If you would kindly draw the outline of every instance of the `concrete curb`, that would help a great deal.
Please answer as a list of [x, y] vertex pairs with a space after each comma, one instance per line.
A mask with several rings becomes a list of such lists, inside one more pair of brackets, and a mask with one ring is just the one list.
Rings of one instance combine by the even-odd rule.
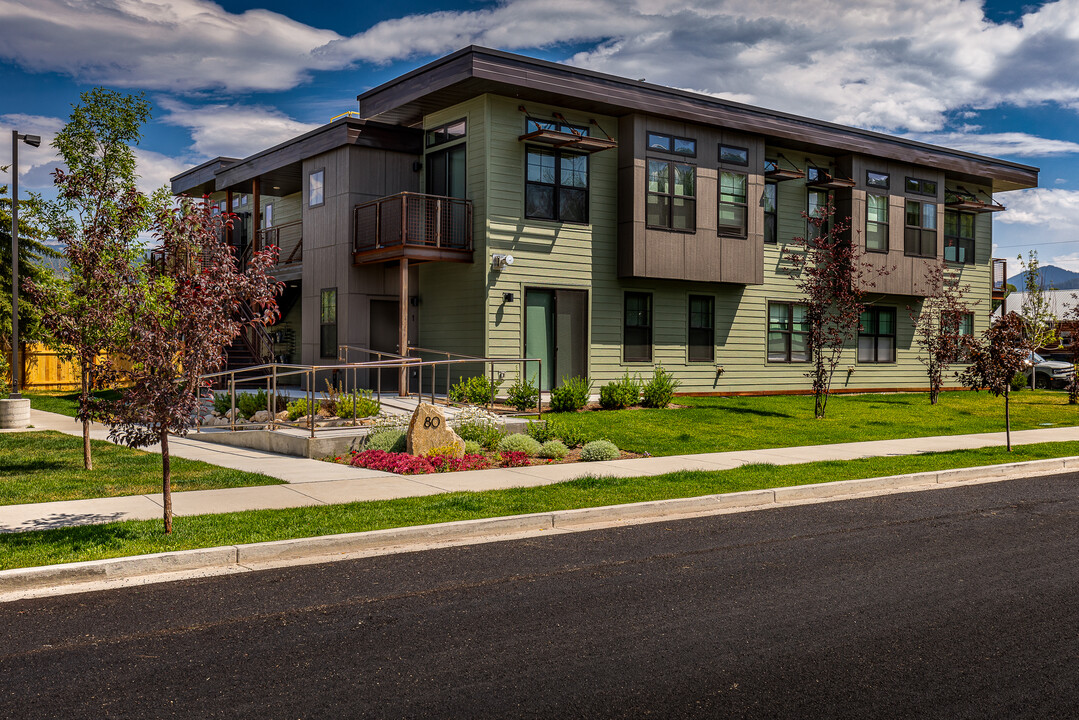
[[881, 494], [896, 490], [973, 481], [997, 481], [1079, 468], [1079, 456], [986, 466], [694, 497], [463, 521], [353, 533], [192, 550], [0, 571], [0, 596], [61, 587], [76, 590], [81, 585], [186, 571], [243, 570], [252, 565], [314, 559], [329, 561], [333, 556], [380, 550], [401, 551], [434, 543], [448, 543], [556, 529], [570, 531], [601, 523], [660, 521], [681, 516], [778, 507], [791, 502], [826, 501], [870, 493]]

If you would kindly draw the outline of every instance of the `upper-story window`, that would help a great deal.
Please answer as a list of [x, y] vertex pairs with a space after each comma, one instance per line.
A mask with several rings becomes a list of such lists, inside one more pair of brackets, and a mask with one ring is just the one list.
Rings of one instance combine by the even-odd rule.
[[973, 263], [975, 246], [975, 216], [971, 213], [966, 213], [954, 211], [946, 211], [944, 227], [944, 254], [945, 260], [960, 263]]
[[923, 202], [911, 200], [907, 200], [905, 214], [905, 254], [923, 257], [934, 257], [936, 253], [937, 221], [937, 205], [933, 202]]
[[876, 252], [888, 252], [889, 248], [888, 201], [888, 196], [866, 193], [866, 250]]
[[869, 187], [883, 189], [889, 189], [890, 183], [890, 177], [888, 173], [877, 172], [873, 171], [866, 171], [866, 185]]
[[[815, 189], [809, 189], [807, 192], [807, 203], [806, 214], [811, 218], [817, 218], [822, 217], [829, 202], [829, 196], [827, 191]], [[807, 239], [815, 239], [829, 232], [827, 222], [819, 226], [814, 223], [807, 220], [807, 226], [806, 235]]]
[[309, 173], [308, 192], [308, 207], [314, 207], [324, 204], [325, 199], [324, 194], [324, 186], [325, 172], [323, 168]]
[[554, 220], [566, 222], [588, 223], [588, 186], [589, 156], [563, 150], [529, 147], [527, 151], [527, 167], [525, 197], [525, 217], [530, 218]]
[[719, 145], [719, 162], [722, 164], [728, 164], [748, 166], [748, 149], [734, 146]]
[[831, 176], [827, 169], [818, 167], [813, 165], [808, 165], [806, 172], [806, 181], [809, 183], [825, 180]]
[[550, 121], [529, 117], [526, 120], [526, 132], [533, 132], [537, 130], [548, 130], [568, 134], [589, 135], [589, 128], [586, 126], [581, 126], [554, 120]]
[[930, 180], [917, 178], [907, 177], [905, 183], [905, 189], [907, 193], [912, 193], [926, 195], [936, 196], [937, 192], [937, 182]]
[[719, 175], [718, 234], [722, 236], [735, 237], [747, 237], [747, 174], [724, 170]]
[[766, 182], [762, 202], [764, 213], [764, 242], [773, 244], [777, 243], [778, 236], [777, 225], [778, 227], [777, 206], [778, 184], [774, 182]]
[[696, 156], [696, 140], [688, 138], [684, 138], [666, 134], [650, 132], [647, 135], [648, 150], [670, 153], [692, 157]]
[[432, 147], [457, 140], [466, 136], [466, 131], [467, 127], [466, 120], [462, 119], [447, 123], [426, 131], [426, 147]]
[[649, 159], [647, 163], [648, 169], [646, 211], [646, 225], [650, 227], [684, 231], [695, 231], [696, 227], [695, 172], [696, 168], [692, 165], [670, 161]]

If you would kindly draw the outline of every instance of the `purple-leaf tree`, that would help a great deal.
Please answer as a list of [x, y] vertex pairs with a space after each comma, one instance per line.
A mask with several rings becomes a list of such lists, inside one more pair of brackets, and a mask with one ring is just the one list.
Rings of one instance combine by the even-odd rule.
[[[165, 533], [172, 531], [171, 477], [168, 441], [169, 433], [183, 436], [198, 420], [201, 390], [207, 385], [201, 376], [223, 367], [226, 349], [247, 325], [272, 323], [279, 314], [275, 298], [282, 286], [267, 274], [276, 261], [276, 246], [255, 253], [242, 272], [221, 230], [231, 221], [213, 213], [207, 201], [196, 202], [183, 198], [176, 207], [163, 207], [156, 213], [155, 232], [161, 246], [153, 252], [143, 287], [143, 302], [131, 308], [123, 350], [131, 368], [125, 373], [128, 385], [114, 404], [110, 437], [134, 448], [160, 443], [162, 457], [164, 522]], [[254, 312], [239, 313], [244, 304]]]
[[108, 418], [108, 404], [96, 396], [94, 391], [111, 386], [115, 379], [114, 355], [126, 330], [124, 324], [128, 307], [135, 301], [142, 251], [138, 235], [150, 226], [149, 199], [136, 188], [136, 164], [131, 144], [138, 143], [140, 126], [149, 118], [149, 103], [141, 96], [124, 95], [101, 87], [83, 93], [64, 128], [58, 133], [53, 143], [67, 167], [53, 172], [58, 197], [53, 203], [41, 203], [38, 220], [62, 246], [67, 264], [67, 282], [46, 285], [31, 281], [24, 288], [36, 305], [49, 309], [41, 319], [61, 357], [78, 362], [81, 378], [77, 417], [83, 424], [84, 467], [91, 470], [90, 422]]
[[915, 329], [915, 340], [922, 352], [918, 358], [926, 367], [930, 388], [930, 403], [937, 404], [943, 381], [944, 375], [952, 365], [958, 361], [962, 353], [961, 331], [963, 320], [971, 311], [964, 298], [969, 293], [970, 285], [960, 285], [958, 275], [948, 267], [946, 262], [942, 260], [929, 267], [926, 276], [929, 292], [922, 301], [917, 315], [909, 305], [907, 310]]
[[1007, 449], [1011, 452], [1009, 392], [1012, 379], [1023, 369], [1027, 354], [1023, 319], [1014, 311], [994, 322], [980, 340], [970, 337], [963, 339], [970, 359], [970, 366], [960, 374], [960, 378], [964, 385], [975, 391], [985, 388], [994, 396], [1004, 396]]
[[1069, 404], [1079, 404], [1079, 294], [1073, 293], [1071, 297], [1073, 305], [1066, 313], [1062, 325], [1062, 329], [1068, 336], [1069, 342], [1066, 346], [1069, 351], [1069, 356], [1073, 366], [1073, 372], [1067, 386], [1069, 400]]
[[866, 261], [861, 246], [847, 237], [849, 219], [833, 222], [834, 206], [830, 203], [819, 208], [813, 215], [802, 212], [810, 227], [809, 237], [794, 237], [784, 255], [798, 281], [798, 288], [805, 297], [807, 340], [813, 367], [805, 376], [811, 378], [815, 401], [815, 417], [820, 419], [825, 417], [833, 377], [844, 349], [857, 335], [860, 317], [866, 306], [865, 295], [867, 290], [875, 286], [875, 277], [888, 273]]

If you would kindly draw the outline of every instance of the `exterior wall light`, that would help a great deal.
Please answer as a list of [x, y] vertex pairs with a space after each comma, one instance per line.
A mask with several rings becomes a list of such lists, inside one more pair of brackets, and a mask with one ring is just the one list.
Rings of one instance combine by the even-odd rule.
[[500, 271], [506, 267], [512, 265], [514, 262], [514, 256], [507, 254], [492, 254], [491, 261], [491, 269], [493, 270]]

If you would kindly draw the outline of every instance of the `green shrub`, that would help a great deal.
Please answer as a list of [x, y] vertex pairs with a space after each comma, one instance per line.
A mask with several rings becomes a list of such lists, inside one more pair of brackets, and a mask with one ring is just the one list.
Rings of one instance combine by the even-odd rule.
[[483, 448], [478, 442], [471, 440], [467, 440], [465, 443], [465, 449], [464, 451], [465, 455], [469, 455], [478, 454], [482, 453]]
[[352, 418], [355, 404], [355, 417], [368, 417], [378, 415], [381, 410], [381, 404], [372, 398], [372, 391], [360, 389], [352, 393], [339, 396], [336, 402], [336, 409], [338, 417], [347, 418]]
[[536, 406], [539, 398], [539, 391], [536, 385], [529, 380], [522, 380], [519, 375], [516, 381], [509, 389], [507, 400], [508, 404], [519, 411], [526, 411]]
[[550, 421], [538, 421], [534, 422], [530, 420], [527, 426], [526, 434], [537, 441], [543, 443], [556, 438], [556, 436], [552, 431]]
[[535, 456], [541, 451], [541, 444], [537, 441], [525, 434], [511, 434], [502, 438], [499, 442], [497, 448], [499, 452], [525, 452], [530, 458]]
[[660, 366], [656, 366], [652, 379], [643, 387], [641, 406], [653, 408], [664, 408], [669, 405], [675, 392], [681, 383], [674, 377], [672, 373], [668, 372]]
[[1019, 371], [1014, 375], [1010, 381], [1010, 386], [1012, 391], [1020, 391], [1029, 385], [1029, 379], [1025, 372]]
[[263, 389], [255, 393], [238, 393], [236, 398], [237, 408], [242, 417], [250, 418], [258, 411], [268, 409], [268, 398], [267, 394]]
[[481, 375], [459, 381], [450, 388], [449, 399], [454, 402], [478, 405], [486, 405], [493, 402], [498, 387], [500, 383], [491, 381], [488, 377]]
[[604, 461], [617, 459], [620, 455], [619, 449], [612, 442], [605, 440], [597, 440], [588, 443], [581, 449], [580, 459], [587, 462], [594, 461]]
[[578, 376], [571, 378], [564, 378], [562, 385], [551, 391], [550, 398], [550, 407], [553, 412], [569, 412], [579, 410], [587, 405], [591, 391], [592, 383], [588, 378]]
[[214, 393], [213, 407], [215, 411], [223, 415], [227, 413], [231, 408], [231, 401], [230, 394], [226, 392], [227, 393]]
[[505, 435], [505, 431], [497, 425], [478, 422], [465, 422], [459, 424], [456, 428], [457, 435], [467, 442], [471, 440], [490, 450], [495, 448]]
[[538, 456], [542, 458], [553, 459], [563, 459], [568, 453], [568, 448], [560, 440], [551, 440], [542, 444]]
[[379, 430], [368, 435], [365, 444], [365, 449], [370, 450], [381, 450], [389, 452], [407, 452], [407, 433], [391, 430]]
[[299, 398], [289, 403], [286, 409], [288, 413], [288, 420], [293, 421], [308, 414], [307, 407], [307, 402], [306, 398]]
[[601, 388], [599, 401], [602, 408], [607, 409], [622, 409], [636, 404], [639, 400], [642, 384], [639, 376], [631, 376], [627, 371], [620, 380], [609, 382]]
[[561, 440], [568, 448], [573, 448], [582, 446], [587, 443], [590, 439], [581, 428], [570, 426], [553, 419], [548, 422], [552, 437]]

